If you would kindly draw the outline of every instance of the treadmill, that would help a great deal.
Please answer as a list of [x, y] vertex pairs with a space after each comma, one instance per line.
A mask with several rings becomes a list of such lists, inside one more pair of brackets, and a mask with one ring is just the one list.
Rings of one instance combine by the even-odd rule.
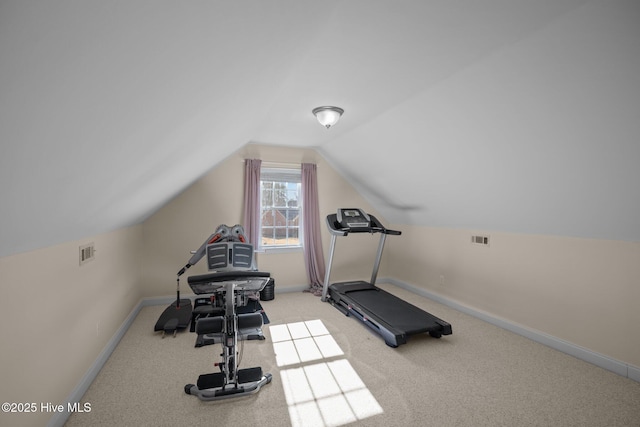
[[[410, 335], [426, 333], [435, 338], [452, 334], [452, 329], [450, 324], [378, 287], [375, 284], [385, 242], [387, 235], [401, 235], [400, 231], [386, 229], [374, 216], [356, 208], [339, 208], [337, 213], [328, 215], [326, 220], [331, 236], [330, 257], [325, 276], [321, 301], [330, 303], [347, 316], [351, 315], [382, 336], [386, 344], [394, 348], [406, 343]], [[337, 236], [347, 236], [352, 233], [366, 233], [380, 233], [380, 240], [370, 282], [362, 281], [352, 281], [329, 284]]]

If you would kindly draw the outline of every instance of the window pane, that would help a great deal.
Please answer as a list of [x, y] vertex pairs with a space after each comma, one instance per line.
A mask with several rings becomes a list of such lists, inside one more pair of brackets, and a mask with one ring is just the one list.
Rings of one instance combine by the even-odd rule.
[[268, 207], [273, 205], [273, 183], [267, 182], [268, 183], [263, 183], [262, 187], [262, 191], [261, 202], [263, 207]]
[[273, 245], [275, 241], [275, 229], [272, 227], [262, 227], [262, 245]]
[[288, 244], [291, 245], [300, 245], [301, 243], [299, 237], [299, 229], [296, 227], [290, 227], [289, 230]]
[[295, 169], [281, 170], [272, 168], [262, 171], [263, 180], [261, 182], [261, 213], [261, 246], [301, 246], [300, 233], [301, 219], [300, 215], [301, 195], [300, 171]]

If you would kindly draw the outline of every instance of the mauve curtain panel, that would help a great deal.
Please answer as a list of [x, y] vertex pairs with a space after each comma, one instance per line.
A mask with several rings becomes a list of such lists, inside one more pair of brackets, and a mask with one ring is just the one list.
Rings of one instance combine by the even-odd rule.
[[302, 195], [303, 201], [302, 205], [303, 215], [303, 243], [305, 264], [310, 287], [310, 291], [316, 295], [321, 295], [325, 272], [325, 267], [320, 228], [320, 221], [318, 197], [317, 176], [317, 168], [315, 164], [307, 163], [302, 163], [301, 173]]
[[245, 159], [244, 217], [243, 222], [244, 229], [250, 243], [254, 245], [255, 250], [259, 249], [260, 227], [260, 183], [261, 159]]

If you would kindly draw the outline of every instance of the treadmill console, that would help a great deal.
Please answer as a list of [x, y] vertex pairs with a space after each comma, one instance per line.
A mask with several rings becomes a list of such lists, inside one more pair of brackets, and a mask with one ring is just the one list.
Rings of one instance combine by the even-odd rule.
[[344, 228], [354, 231], [361, 230], [369, 230], [371, 227], [371, 218], [363, 210], [356, 208], [339, 208], [337, 212], [336, 219], [343, 229]]
[[356, 208], [338, 208], [337, 213], [327, 215], [326, 219], [327, 225], [331, 234], [339, 236], [345, 236], [351, 233], [382, 233], [386, 234], [401, 235], [400, 231], [386, 229], [378, 220], [374, 215], [365, 213], [362, 209]]

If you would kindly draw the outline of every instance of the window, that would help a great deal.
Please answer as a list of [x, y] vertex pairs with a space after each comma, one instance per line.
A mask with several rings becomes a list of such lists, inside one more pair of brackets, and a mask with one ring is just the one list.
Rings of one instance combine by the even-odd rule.
[[260, 245], [261, 249], [301, 247], [301, 233], [302, 227], [301, 204], [302, 200], [301, 193], [301, 169], [265, 168], [261, 168], [261, 234]]

